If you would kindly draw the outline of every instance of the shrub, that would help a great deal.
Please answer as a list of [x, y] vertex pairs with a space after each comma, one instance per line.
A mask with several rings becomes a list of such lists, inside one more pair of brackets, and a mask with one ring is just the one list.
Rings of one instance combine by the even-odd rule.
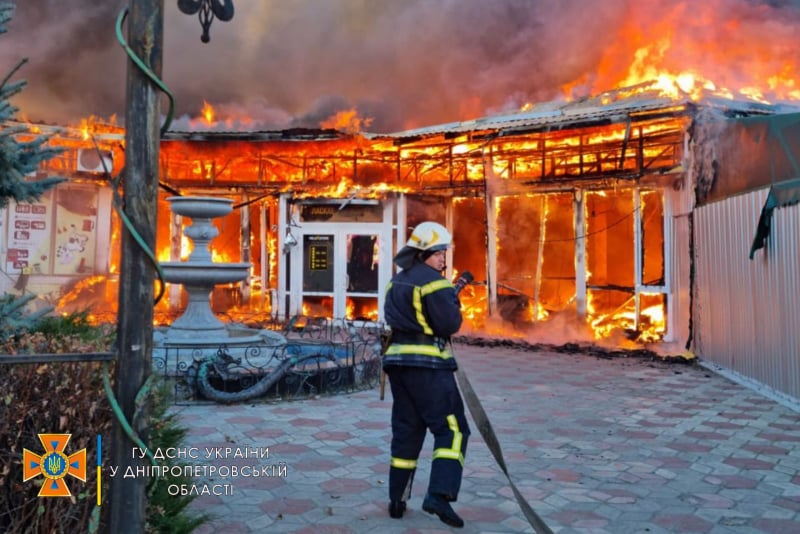
[[[94, 449], [97, 434], [110, 435], [112, 424], [112, 414], [103, 390], [101, 363], [54, 362], [54, 363], [0, 365], [0, 421], [4, 422], [0, 436], [0, 532], [13, 533], [34, 532], [63, 533], [86, 532], [96, 501], [96, 471], [87, 467], [87, 479], [84, 484], [72, 479], [66, 481], [73, 497], [42, 500], [38, 495], [43, 479], [39, 477], [23, 483], [21, 459], [24, 447], [38, 454], [43, 449], [38, 433], [72, 433], [65, 452], [69, 454], [84, 448]], [[77, 336], [49, 338], [40, 332], [17, 334], [0, 346], [0, 353], [17, 353], [92, 351], [108, 350], [106, 346], [91, 346]], [[94, 465], [94, 459], [87, 458], [87, 464]]]
[[[0, 489], [0, 532], [14, 534], [34, 532], [61, 533], [89, 532], [99, 525], [99, 510], [96, 506], [97, 488], [95, 457], [88, 451], [95, 451], [97, 433], [109, 439], [116, 421], [103, 387], [103, 364], [96, 362], [49, 362], [28, 364], [0, 364]], [[110, 325], [92, 326], [86, 320], [86, 314], [78, 313], [60, 317], [49, 317], [41, 323], [41, 330], [17, 333], [0, 343], [0, 354], [23, 354], [109, 351], [113, 340], [113, 329]], [[72, 494], [70, 498], [38, 498], [43, 476], [22, 482], [22, 451], [26, 448], [40, 455], [43, 447], [37, 436], [41, 433], [71, 433], [65, 453], [70, 454], [87, 447], [87, 480], [83, 483], [70, 477], [65, 480]], [[147, 520], [148, 532], [179, 534], [188, 533], [208, 519], [206, 515], [190, 515], [185, 509], [195, 496], [178, 497], [167, 495], [168, 484], [188, 483], [178, 478], [160, 480], [148, 495]], [[152, 390], [151, 423], [149, 449], [177, 447], [187, 432], [168, 411], [171, 399], [167, 387], [156, 383]], [[110, 480], [106, 474], [103, 481], [104, 506], [111, 500]], [[103, 446], [103, 464], [110, 465], [110, 447]], [[109, 371], [113, 381], [113, 365], [108, 365]]]
[[4, 342], [13, 337], [27, 330], [33, 329], [38, 322], [42, 320], [42, 315], [52, 310], [52, 307], [42, 309], [36, 312], [31, 312], [26, 307], [35, 299], [35, 295], [29, 294], [18, 296], [7, 293], [0, 298], [0, 342]]

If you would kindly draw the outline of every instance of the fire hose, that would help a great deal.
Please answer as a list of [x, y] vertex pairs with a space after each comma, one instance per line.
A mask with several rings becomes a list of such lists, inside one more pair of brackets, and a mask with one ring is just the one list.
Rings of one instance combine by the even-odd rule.
[[507, 480], [521, 510], [532, 527], [537, 534], [553, 534], [553, 532], [536, 512], [532, 508], [513, 482], [507, 469], [499, 442], [486, 413], [477, 395], [471, 385], [463, 369], [459, 366], [456, 371], [456, 377], [464, 398], [464, 402], [468, 408], [473, 419], [480, 433], [498, 465], [501, 469]]
[[248, 388], [234, 392], [223, 391], [214, 387], [210, 380], [211, 371], [212, 369], [223, 378], [229, 374], [225, 371], [229, 365], [241, 363], [241, 359], [233, 358], [221, 348], [215, 359], [208, 359], [201, 362], [196, 369], [194, 380], [196, 389], [206, 398], [222, 403], [231, 403], [245, 401], [262, 396], [266, 393], [297, 365], [309, 360], [323, 358], [336, 362], [336, 354], [317, 352], [296, 356], [289, 356], [284, 359], [273, 369]]
[[[511, 478], [503, 456], [499, 441], [488, 417], [464, 370], [458, 365], [455, 374], [463, 397], [464, 403], [468, 408], [473, 420], [496, 462], [505, 476], [523, 514], [537, 534], [553, 534], [553, 532], [542, 519], [533, 509], [519, 490]], [[470, 272], [466, 271], [453, 283], [457, 293], [473, 281], [474, 277]], [[382, 371], [380, 386], [380, 399], [384, 400], [386, 373]], [[384, 353], [390, 342], [390, 335], [382, 337], [382, 353]]]

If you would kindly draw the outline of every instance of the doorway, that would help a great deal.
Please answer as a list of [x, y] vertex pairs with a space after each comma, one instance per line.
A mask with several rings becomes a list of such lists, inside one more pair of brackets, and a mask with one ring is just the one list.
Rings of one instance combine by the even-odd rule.
[[[305, 204], [296, 211], [299, 223], [291, 230], [297, 242], [288, 259], [290, 274], [288, 278], [289, 293], [288, 300], [289, 315], [301, 315], [311, 317], [322, 317], [360, 322], [376, 322], [382, 320], [383, 294], [391, 276], [392, 238], [391, 223], [384, 223], [384, 208], [379, 204], [372, 203], [365, 209], [356, 205], [350, 210], [333, 206], [334, 212], [329, 211], [329, 204]], [[371, 212], [373, 216], [365, 217], [365, 212]], [[325, 212], [329, 216], [319, 220]]]

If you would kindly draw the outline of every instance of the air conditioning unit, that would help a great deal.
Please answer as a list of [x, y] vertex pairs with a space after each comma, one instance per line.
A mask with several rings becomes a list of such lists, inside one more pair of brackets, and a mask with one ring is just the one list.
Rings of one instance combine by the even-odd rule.
[[107, 170], [110, 173], [113, 169], [113, 153], [110, 151], [99, 151], [95, 149], [78, 149], [77, 160], [77, 170], [82, 172], [103, 173]]

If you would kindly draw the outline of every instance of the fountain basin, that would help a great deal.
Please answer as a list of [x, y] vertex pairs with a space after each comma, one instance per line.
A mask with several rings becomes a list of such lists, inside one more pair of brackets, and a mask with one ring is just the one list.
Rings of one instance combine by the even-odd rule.
[[167, 376], [182, 377], [191, 366], [216, 357], [221, 349], [234, 358], [240, 360], [237, 370], [243, 373], [254, 373], [267, 367], [273, 362], [275, 357], [285, 350], [286, 338], [277, 332], [246, 327], [242, 325], [224, 324], [219, 328], [206, 327], [197, 330], [185, 329], [176, 326], [156, 328], [154, 332], [153, 364], [155, 369]]
[[171, 204], [171, 211], [179, 215], [189, 217], [193, 219], [198, 218], [207, 219], [220, 217], [231, 213], [233, 206], [233, 200], [228, 198], [189, 196], [185, 197], [181, 196], [173, 196], [166, 199]]
[[194, 261], [192, 262], [160, 262], [165, 281], [169, 283], [175, 283], [192, 286], [205, 287], [241, 281], [247, 277], [251, 267], [251, 263], [219, 263], [208, 261]]
[[207, 327], [193, 331], [189, 329], [183, 330], [179, 328], [156, 328], [156, 345], [166, 347], [203, 347], [208, 348], [208, 354], [213, 355], [220, 346], [228, 347], [234, 350], [256, 347], [268, 347], [272, 348], [286, 344], [285, 338], [271, 331], [232, 325], [223, 323], [223, 329], [216, 331], [212, 330]]

